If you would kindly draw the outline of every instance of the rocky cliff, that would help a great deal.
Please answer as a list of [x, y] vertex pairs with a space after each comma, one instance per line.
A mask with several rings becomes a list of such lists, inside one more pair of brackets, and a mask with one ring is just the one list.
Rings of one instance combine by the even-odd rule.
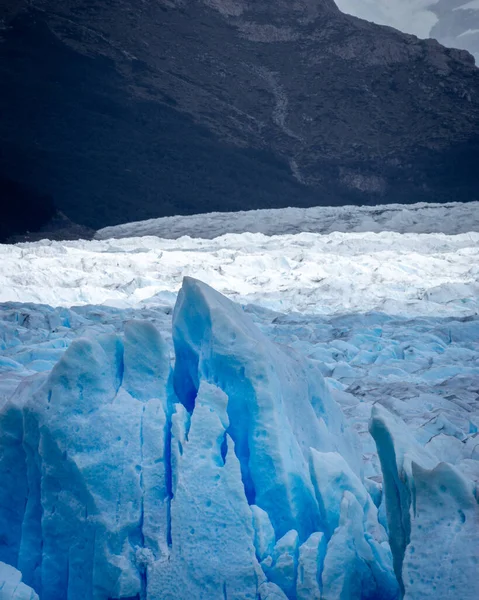
[[332, 0], [141, 0], [0, 0], [0, 9], [3, 14], [0, 49], [0, 141], [0, 174], [50, 197], [71, 220], [93, 228], [126, 221], [173, 214], [250, 208], [358, 203], [478, 200], [479, 178], [479, 72], [471, 55], [342, 14]]

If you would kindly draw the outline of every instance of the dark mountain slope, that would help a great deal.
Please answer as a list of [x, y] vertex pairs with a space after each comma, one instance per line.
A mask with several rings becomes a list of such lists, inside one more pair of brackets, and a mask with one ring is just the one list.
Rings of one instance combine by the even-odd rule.
[[92, 227], [170, 214], [292, 205], [470, 200], [479, 196], [479, 72], [468, 52], [446, 49], [433, 41], [424, 41], [341, 14], [331, 0], [268, 0], [260, 3], [249, 0], [136, 0], [0, 0], [4, 15], [0, 49], [0, 174], [52, 198], [71, 220]]

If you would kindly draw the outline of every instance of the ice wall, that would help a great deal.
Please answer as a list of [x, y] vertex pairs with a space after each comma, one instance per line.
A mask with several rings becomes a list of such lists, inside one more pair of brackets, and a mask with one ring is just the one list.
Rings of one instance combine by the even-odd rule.
[[479, 565], [479, 510], [477, 489], [454, 466], [440, 461], [417, 442], [402, 421], [377, 404], [372, 413], [370, 429], [377, 446], [384, 478], [384, 490], [391, 548], [394, 558], [395, 571], [406, 600], [424, 600], [432, 596], [443, 599], [456, 598], [471, 600], [479, 598], [479, 582], [477, 576]]
[[[371, 424], [382, 465], [389, 535], [377, 515], [383, 508], [379, 486], [364, 480], [358, 441], [328, 389], [317, 363], [273, 342], [259, 331], [242, 308], [199, 281], [186, 278], [173, 315], [173, 352], [153, 324], [145, 320], [129, 321], [119, 332], [95, 333], [73, 341], [50, 372], [27, 377], [0, 409], [0, 561], [6, 564], [0, 598], [39, 598], [45, 600], [126, 600], [203, 599], [392, 600], [399, 597], [401, 587], [409, 600], [426, 597], [427, 581], [432, 580], [446, 599], [455, 585], [462, 588], [477, 564], [477, 502], [471, 485], [457, 470], [443, 463], [404, 433], [401, 422], [377, 408]], [[451, 539], [437, 562], [429, 561], [428, 540]], [[473, 583], [460, 597], [478, 597]], [[464, 573], [455, 573], [461, 551], [464, 556]]]

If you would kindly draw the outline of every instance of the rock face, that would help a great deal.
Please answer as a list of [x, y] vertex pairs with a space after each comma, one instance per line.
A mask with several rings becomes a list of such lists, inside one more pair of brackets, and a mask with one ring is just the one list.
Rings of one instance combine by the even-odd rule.
[[153, 2], [70, 0], [0, 0], [4, 17], [0, 48], [0, 73], [3, 91], [0, 100], [0, 174], [53, 197], [58, 207], [75, 223], [95, 228], [121, 222], [165, 215], [292, 205], [467, 200], [477, 199], [479, 143], [479, 72], [468, 52], [442, 48], [436, 41], [425, 41], [342, 14], [332, 0], [267, 1], [237, 0], [160, 0]]

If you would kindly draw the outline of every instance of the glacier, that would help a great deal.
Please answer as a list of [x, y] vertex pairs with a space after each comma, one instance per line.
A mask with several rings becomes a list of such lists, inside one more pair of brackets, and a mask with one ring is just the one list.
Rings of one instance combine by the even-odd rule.
[[[173, 316], [174, 365], [170, 364], [167, 347], [158, 330], [148, 321], [128, 320], [120, 336], [115, 332], [74, 339], [50, 372], [26, 378], [2, 408], [0, 513], [4, 538], [0, 559], [16, 567], [42, 598], [250, 598], [269, 597], [271, 585], [279, 597], [305, 597], [304, 584], [297, 593], [299, 561], [309, 573], [310, 586], [334, 590], [334, 597], [397, 598], [398, 592], [387, 536], [363, 482], [359, 437], [347, 423], [317, 366], [271, 342], [241, 308], [205, 284], [185, 278]], [[344, 497], [333, 487], [337, 478], [343, 478]]]
[[213, 239], [229, 233], [260, 233], [270, 236], [304, 233], [318, 233], [326, 235], [335, 232], [352, 233], [385, 232], [425, 234], [438, 233], [453, 235], [479, 230], [479, 202], [473, 201], [466, 204], [457, 202], [437, 204], [433, 203], [395, 204], [368, 206], [320, 206], [308, 208], [293, 207], [278, 209], [263, 209], [243, 211], [232, 213], [211, 213], [183, 216], [164, 217], [106, 227], [97, 231], [94, 237], [98, 240], [102, 240], [154, 236], [164, 239], [177, 239], [185, 236], [204, 239]]
[[[441, 233], [403, 234], [395, 232], [334, 232], [327, 234], [305, 232], [297, 234], [267, 235], [260, 233], [224, 234], [211, 240], [186, 236], [171, 240], [152, 236], [90, 241], [25, 243], [12, 246], [0, 245], [0, 301], [45, 304], [52, 306], [104, 305], [126, 308], [169, 306], [172, 310], [184, 276], [191, 276], [203, 281], [238, 303], [259, 305], [281, 313], [295, 312], [326, 315], [375, 311], [395, 315], [425, 316], [475, 315], [479, 309], [479, 221], [474, 222], [474, 210], [471, 206], [469, 223], [477, 229], [449, 236]], [[427, 229], [441, 213], [432, 212]]]
[[23, 583], [21, 573], [13, 567], [4, 563], [0, 563], [0, 597], [4, 600], [38, 600], [38, 595], [28, 586]]
[[[40, 243], [0, 247], [3, 303], [0, 312], [0, 599], [62, 600], [267, 599], [320, 600], [477, 599], [479, 558], [479, 322], [474, 258], [478, 239], [476, 233], [411, 235], [355, 232], [346, 234], [228, 235], [212, 240], [142, 238], [88, 242]], [[311, 265], [326, 269], [328, 256], [331, 265], [323, 286], [331, 285], [337, 302], [330, 304]], [[133, 277], [126, 280], [121, 299], [112, 300], [112, 277], [120, 280], [128, 268]], [[160, 291], [148, 282], [152, 263], [162, 279]], [[272, 281], [249, 292], [248, 277]], [[361, 266], [343, 272], [361, 256]], [[48, 290], [46, 275], [56, 278]]]

